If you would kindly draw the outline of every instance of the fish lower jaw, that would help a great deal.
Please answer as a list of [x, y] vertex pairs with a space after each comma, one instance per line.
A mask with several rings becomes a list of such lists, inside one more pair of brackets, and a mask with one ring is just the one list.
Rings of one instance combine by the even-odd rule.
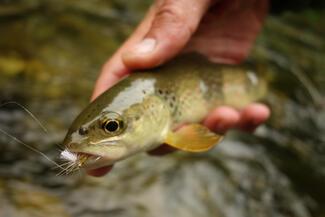
[[82, 167], [87, 170], [100, 168], [103, 167], [113, 165], [114, 161], [112, 161], [109, 159], [103, 157], [97, 158], [99, 157], [95, 158], [97, 157], [93, 158], [93, 156], [89, 161], [84, 164], [83, 165]]

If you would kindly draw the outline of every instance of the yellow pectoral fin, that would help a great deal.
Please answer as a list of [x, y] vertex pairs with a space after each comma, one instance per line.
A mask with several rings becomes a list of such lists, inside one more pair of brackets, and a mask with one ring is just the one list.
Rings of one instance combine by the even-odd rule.
[[183, 127], [175, 132], [169, 132], [166, 139], [165, 143], [173, 147], [184, 151], [193, 152], [203, 152], [209, 150], [222, 140], [223, 136], [222, 135], [218, 135], [212, 132], [207, 128], [202, 125], [198, 124], [191, 124]]

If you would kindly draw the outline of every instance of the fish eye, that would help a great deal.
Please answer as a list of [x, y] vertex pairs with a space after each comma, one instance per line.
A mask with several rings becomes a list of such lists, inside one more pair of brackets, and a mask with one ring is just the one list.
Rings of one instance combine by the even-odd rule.
[[103, 128], [105, 131], [105, 132], [109, 133], [113, 133], [118, 131], [122, 129], [123, 127], [123, 122], [120, 120], [108, 120], [103, 123]]
[[88, 129], [85, 127], [80, 127], [78, 132], [79, 132], [80, 135], [86, 135], [88, 133]]

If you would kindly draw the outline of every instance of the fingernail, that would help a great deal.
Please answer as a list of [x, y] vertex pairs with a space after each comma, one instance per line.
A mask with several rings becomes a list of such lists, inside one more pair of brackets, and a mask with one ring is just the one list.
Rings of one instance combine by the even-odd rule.
[[147, 38], [145, 39], [135, 46], [134, 50], [132, 51], [139, 54], [145, 54], [153, 51], [156, 45], [156, 40], [152, 38]]

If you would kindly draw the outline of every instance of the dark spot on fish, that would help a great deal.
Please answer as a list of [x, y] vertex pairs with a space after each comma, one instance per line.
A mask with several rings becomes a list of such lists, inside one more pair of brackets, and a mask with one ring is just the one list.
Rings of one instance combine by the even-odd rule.
[[161, 96], [163, 93], [164, 92], [160, 89], [159, 88], [158, 92]]
[[81, 135], [86, 135], [88, 133], [88, 129], [85, 127], [80, 127], [78, 133]]

